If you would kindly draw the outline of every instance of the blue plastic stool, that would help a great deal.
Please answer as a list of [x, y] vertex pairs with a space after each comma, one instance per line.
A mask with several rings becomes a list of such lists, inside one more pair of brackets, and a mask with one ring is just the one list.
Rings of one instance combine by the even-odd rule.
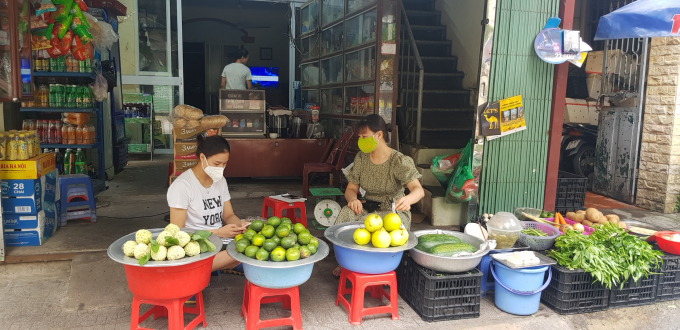
[[479, 269], [482, 273], [481, 284], [481, 297], [485, 296], [487, 292], [494, 291], [495, 287], [495, 282], [492, 277], [490, 273], [490, 265], [493, 258], [488, 254], [482, 258], [480, 264]]
[[[96, 222], [96, 207], [92, 185], [89, 176], [83, 174], [59, 175], [59, 184], [61, 210], [61, 214], [63, 221], [78, 219], [89, 218], [91, 222]], [[76, 211], [72, 210], [76, 207]], [[89, 208], [86, 211], [85, 207]]]

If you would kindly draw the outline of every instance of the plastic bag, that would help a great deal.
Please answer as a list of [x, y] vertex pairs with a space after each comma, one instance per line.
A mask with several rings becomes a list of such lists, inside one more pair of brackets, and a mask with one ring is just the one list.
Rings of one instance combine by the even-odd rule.
[[442, 155], [434, 157], [430, 168], [431, 172], [439, 182], [443, 188], [446, 188], [448, 184], [450, 178], [460, 157], [460, 153], [447, 156]]
[[[177, 127], [196, 127], [200, 126], [199, 119], [203, 118], [203, 112], [202, 110], [192, 106], [183, 104], [180, 104], [175, 107], [168, 117], [168, 121], [175, 122], [175, 125], [180, 125]], [[190, 123], [188, 122], [193, 121]]]
[[99, 73], [93, 82], [88, 85], [91, 89], [97, 102], [102, 102], [108, 98], [108, 85], [105, 78]]
[[112, 26], [106, 22], [100, 21], [88, 13], [83, 13], [83, 14], [90, 26], [89, 32], [92, 36], [95, 49], [101, 53], [110, 49], [113, 44], [119, 40], [118, 34], [114, 31]]
[[39, 7], [36, 9], [35, 16], [39, 16], [45, 13], [57, 11], [57, 7], [55, 6], [51, 0], [41, 0], [39, 3]]
[[473, 153], [471, 141], [469, 141], [465, 148], [461, 151], [459, 160], [456, 165], [452, 176], [449, 181], [446, 192], [446, 201], [449, 203], [463, 203], [471, 200], [473, 196], [476, 196], [478, 190], [475, 178], [472, 173], [472, 165]]
[[90, 121], [90, 113], [63, 113], [62, 116], [62, 121], [67, 124], [75, 125], [80, 126], [88, 124]]
[[204, 116], [199, 120], [200, 124], [199, 126], [203, 129], [213, 129], [220, 128], [224, 127], [227, 123], [229, 119], [225, 116], [221, 115], [211, 115], [209, 116]]

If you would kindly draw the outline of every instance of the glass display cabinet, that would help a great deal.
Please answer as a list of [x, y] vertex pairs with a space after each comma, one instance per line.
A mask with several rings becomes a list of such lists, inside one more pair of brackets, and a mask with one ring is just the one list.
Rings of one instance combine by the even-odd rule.
[[[321, 3], [318, 15], [321, 28], [309, 34], [309, 26], [305, 21], [314, 21], [306, 16], [311, 2], [303, 6], [300, 43], [303, 53], [300, 68], [303, 105], [319, 106], [321, 122], [325, 129], [325, 137], [339, 137], [341, 132], [368, 114], [379, 114], [389, 123], [395, 122], [396, 92], [396, 72], [398, 60], [397, 50], [399, 42], [400, 16], [398, 10], [398, 0], [317, 0]], [[315, 40], [319, 40], [318, 45], [318, 52], [310, 51]]]
[[13, 102], [33, 101], [33, 91], [32, 58], [30, 22], [31, 9], [30, 2], [26, 0], [21, 1], [13, 0], [0, 0], [0, 101]]
[[220, 100], [220, 114], [225, 116], [229, 119], [226, 124], [222, 129], [222, 136], [227, 137], [263, 137], [266, 131], [265, 114], [265, 90], [228, 90], [224, 89], [219, 92]]

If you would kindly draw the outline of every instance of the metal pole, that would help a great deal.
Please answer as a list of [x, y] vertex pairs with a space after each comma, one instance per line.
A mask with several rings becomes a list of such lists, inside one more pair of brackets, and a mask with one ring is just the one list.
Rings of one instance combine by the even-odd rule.
[[[419, 86], [418, 90], [417, 113], [417, 121], [416, 142], [417, 147], [420, 145], [421, 135], [422, 108], [423, 87], [424, 81], [424, 70], [421, 65], [419, 72]], [[417, 48], [416, 51], [417, 53]]]

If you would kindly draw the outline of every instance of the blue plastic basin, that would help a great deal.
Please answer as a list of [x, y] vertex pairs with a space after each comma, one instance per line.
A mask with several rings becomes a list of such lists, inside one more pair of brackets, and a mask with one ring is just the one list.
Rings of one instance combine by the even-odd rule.
[[334, 246], [335, 256], [338, 263], [341, 267], [354, 272], [366, 274], [383, 274], [395, 270], [398, 266], [401, 260], [403, 253], [403, 251], [393, 253], [377, 252], [373, 252], [357, 250], [342, 247], [336, 244]]
[[289, 288], [301, 285], [309, 279], [312, 273], [314, 263], [288, 268], [266, 268], [242, 263], [244, 270], [245, 277], [252, 283], [261, 287], [275, 289]]

